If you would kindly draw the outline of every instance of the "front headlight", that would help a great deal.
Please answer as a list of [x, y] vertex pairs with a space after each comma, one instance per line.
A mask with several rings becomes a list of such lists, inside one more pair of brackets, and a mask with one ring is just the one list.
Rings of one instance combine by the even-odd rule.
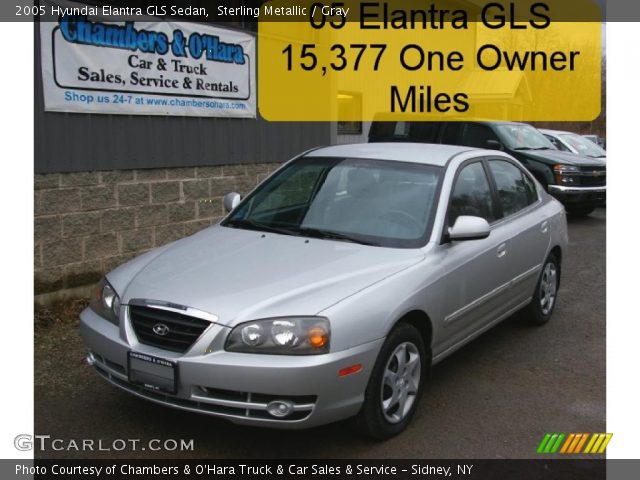
[[558, 164], [553, 167], [555, 179], [558, 185], [572, 185], [578, 183], [576, 176], [580, 174], [580, 168], [574, 166], [568, 165]]
[[115, 290], [104, 277], [98, 284], [96, 288], [93, 296], [90, 302], [90, 308], [96, 313], [107, 320], [117, 325], [119, 324], [119, 319], [120, 299]]
[[233, 352], [293, 355], [308, 355], [328, 353], [330, 344], [330, 324], [327, 318], [321, 317], [283, 317], [252, 321], [238, 325], [233, 329], [226, 342], [225, 350]]

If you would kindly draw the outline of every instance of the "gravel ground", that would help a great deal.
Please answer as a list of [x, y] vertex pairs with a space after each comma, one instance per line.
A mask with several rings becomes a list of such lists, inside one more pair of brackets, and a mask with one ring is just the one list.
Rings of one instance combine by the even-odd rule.
[[104, 447], [116, 439], [141, 439], [141, 445], [150, 439], [194, 439], [195, 450], [188, 452], [154, 452], [128, 449], [121, 452], [36, 451], [39, 458], [151, 458], [461, 458], [536, 458], [535, 450], [545, 432], [605, 432], [605, 346], [606, 210], [599, 210], [587, 218], [570, 220], [570, 249], [563, 260], [563, 277], [556, 311], [550, 323], [540, 328], [527, 327], [515, 316], [494, 328], [435, 367], [430, 385], [409, 428], [404, 434], [385, 442], [375, 442], [358, 436], [346, 421], [305, 431], [282, 431], [236, 426], [221, 420], [171, 409], [135, 398], [109, 385], [84, 364], [84, 349], [80, 339], [76, 314], [84, 303], [72, 302], [38, 314], [35, 344], [35, 432], [63, 439], [102, 439]]

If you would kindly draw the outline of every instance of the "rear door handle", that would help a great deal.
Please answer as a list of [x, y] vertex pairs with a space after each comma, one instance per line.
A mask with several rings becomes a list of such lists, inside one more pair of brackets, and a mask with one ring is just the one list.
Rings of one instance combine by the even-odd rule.
[[545, 220], [541, 223], [540, 228], [542, 234], [546, 234], [549, 230], [549, 222]]
[[496, 254], [498, 258], [501, 258], [505, 256], [507, 252], [507, 244], [505, 243], [503, 243], [499, 245], [497, 249]]

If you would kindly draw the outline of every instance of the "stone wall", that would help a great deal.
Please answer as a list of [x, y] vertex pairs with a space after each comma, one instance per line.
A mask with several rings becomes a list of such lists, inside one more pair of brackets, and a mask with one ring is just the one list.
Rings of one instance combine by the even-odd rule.
[[226, 192], [237, 191], [244, 195], [276, 168], [278, 164], [250, 164], [244, 165], [45, 174], [35, 175], [35, 223], [34, 240], [35, 294], [37, 303], [46, 304], [65, 297], [86, 295], [103, 274], [131, 258], [151, 249], [192, 234], [218, 221], [223, 215], [222, 197]]

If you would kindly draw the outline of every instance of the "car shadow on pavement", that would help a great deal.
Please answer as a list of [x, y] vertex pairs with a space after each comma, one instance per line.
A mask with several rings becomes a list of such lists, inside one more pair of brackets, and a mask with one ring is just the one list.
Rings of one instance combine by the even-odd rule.
[[606, 223], [606, 208], [599, 208], [589, 215], [583, 216], [567, 215], [567, 223], [571, 226], [575, 225], [586, 226], [594, 226]]

